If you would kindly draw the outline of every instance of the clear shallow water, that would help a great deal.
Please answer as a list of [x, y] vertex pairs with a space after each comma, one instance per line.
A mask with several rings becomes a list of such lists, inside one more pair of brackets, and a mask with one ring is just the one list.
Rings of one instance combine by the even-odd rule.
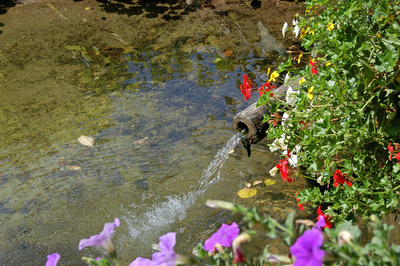
[[[24, 142], [15, 143], [2, 152], [5, 156], [12, 151], [22, 151], [28, 153], [20, 157], [29, 156], [29, 164], [18, 158], [4, 159], [0, 167], [1, 181], [1, 222], [2, 240], [0, 246], [2, 262], [8, 265], [39, 265], [44, 263], [47, 254], [58, 252], [62, 257], [61, 262], [72, 265], [82, 264], [81, 257], [104, 254], [100, 248], [87, 248], [82, 251], [77, 250], [79, 241], [101, 231], [105, 223], [117, 217], [121, 219], [121, 225], [114, 236], [113, 241], [124, 265], [138, 256], [151, 256], [151, 244], [158, 242], [158, 237], [168, 232], [177, 232], [177, 251], [187, 253], [199, 242], [208, 238], [223, 222], [232, 221], [233, 217], [228, 213], [210, 209], [204, 206], [206, 199], [237, 200], [236, 192], [243, 187], [245, 179], [255, 178], [262, 179], [268, 178], [268, 171], [275, 163], [276, 157], [270, 155], [265, 143], [254, 145], [252, 158], [248, 158], [232, 127], [232, 120], [235, 114], [252, 103], [244, 101], [238, 87], [244, 73], [240, 65], [230, 71], [219, 70], [214, 63], [215, 51], [205, 47], [198, 51], [186, 52], [177, 51], [168, 57], [155, 52], [125, 56], [126, 72], [119, 89], [108, 93], [111, 111], [104, 119], [110, 123], [110, 127], [91, 135], [83, 125], [63, 129], [73, 137], [71, 141], [61, 142], [35, 150], [24, 150]], [[96, 149], [78, 144], [77, 139], [81, 134], [94, 136]], [[278, 208], [288, 204], [284, 194], [278, 194], [271, 203]], [[247, 71], [257, 72], [256, 59], [243, 62]], [[146, 137], [148, 141], [142, 144], [133, 143]], [[273, 192], [285, 188], [276, 186]], [[227, 155], [233, 147], [236, 152]]]

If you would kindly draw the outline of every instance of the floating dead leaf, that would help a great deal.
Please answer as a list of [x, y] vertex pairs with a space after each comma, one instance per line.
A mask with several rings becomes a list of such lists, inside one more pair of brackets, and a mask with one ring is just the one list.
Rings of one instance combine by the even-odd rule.
[[81, 167], [77, 166], [65, 165], [65, 169], [66, 169], [70, 171], [76, 171], [81, 170]]
[[262, 181], [254, 181], [252, 185], [255, 186], [260, 184], [264, 182]]
[[231, 154], [235, 152], [235, 150], [233, 149], [229, 151], [228, 154]]
[[97, 149], [93, 146], [94, 144], [94, 138], [93, 138], [89, 136], [86, 136], [82, 135], [78, 138], [78, 142], [82, 144], [82, 145], [89, 146], [93, 148], [97, 151]]
[[268, 186], [268, 185], [272, 185], [275, 184], [276, 181], [275, 180], [267, 179], [263, 182]]
[[150, 138], [146, 137], [145, 138], [138, 140], [132, 143], [135, 144], [142, 144], [148, 141], [148, 139]]
[[252, 185], [252, 183], [246, 182], [245, 181], [245, 186], [246, 188], [250, 188]]
[[240, 198], [250, 198], [256, 195], [257, 194], [257, 190], [255, 189], [245, 189], [247, 188], [239, 190], [239, 192], [237, 193]]
[[234, 52], [231, 50], [226, 50], [228, 51], [224, 51], [223, 54], [227, 57], [231, 57], [232, 56]]

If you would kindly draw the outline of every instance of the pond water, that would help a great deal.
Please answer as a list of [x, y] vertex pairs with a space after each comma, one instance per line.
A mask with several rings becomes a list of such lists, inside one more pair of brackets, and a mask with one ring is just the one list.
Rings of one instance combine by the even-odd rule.
[[[106, 222], [112, 222], [117, 216], [122, 224], [112, 238], [123, 266], [138, 256], [150, 257], [152, 253], [151, 244], [158, 242], [158, 237], [168, 232], [177, 232], [177, 251], [188, 255], [198, 242], [203, 242], [225, 222], [240, 221], [240, 217], [236, 217], [228, 212], [210, 209], [205, 206], [206, 199], [234, 201], [250, 206], [258, 203], [263, 212], [283, 220], [289, 212], [298, 210], [293, 195], [304, 185], [301, 181], [294, 185], [283, 183], [280, 177], [272, 177], [267, 173], [276, 163], [279, 157], [270, 153], [266, 141], [253, 145], [250, 159], [240, 143], [240, 135], [234, 131], [232, 123], [234, 115], [256, 101], [253, 96], [248, 103], [244, 100], [239, 88], [244, 73], [254, 73], [255, 84], [263, 82], [266, 57], [255, 57], [251, 52], [246, 59], [238, 60], [223, 59], [213, 46], [202, 43], [191, 50], [176, 48], [161, 52], [150, 49], [117, 55], [120, 63], [105, 66], [97, 77], [93, 67], [89, 72], [93, 80], [102, 80], [95, 87], [88, 85], [86, 64], [78, 56], [71, 64], [71, 69], [80, 63], [81, 100], [67, 112], [57, 115], [67, 121], [60, 122], [57, 133], [45, 128], [47, 115], [37, 116], [33, 109], [35, 102], [28, 103], [24, 114], [10, 105], [3, 105], [2, 114], [14, 114], [18, 125], [23, 120], [31, 133], [39, 125], [52, 142], [36, 137], [17, 140], [16, 132], [9, 131], [13, 139], [5, 138], [1, 153], [0, 170], [1, 258], [3, 265], [43, 265], [47, 254], [58, 252], [64, 265], [83, 265], [80, 257], [105, 255], [101, 248], [87, 248], [78, 252], [79, 240], [99, 233]], [[241, 200], [236, 194], [246, 181], [263, 180], [268, 178], [278, 181], [274, 186], [260, 188], [256, 198]], [[81, 134], [95, 138], [94, 148], [82, 145], [77, 141]], [[44, 111], [39, 103], [35, 110], [40, 112]], [[69, 138], [58, 138], [60, 132]], [[61, 84], [56, 90], [64, 90]], [[21, 130], [21, 136], [28, 136]], [[28, 82], [20, 86], [30, 86]], [[81, 119], [83, 112], [87, 117]]]

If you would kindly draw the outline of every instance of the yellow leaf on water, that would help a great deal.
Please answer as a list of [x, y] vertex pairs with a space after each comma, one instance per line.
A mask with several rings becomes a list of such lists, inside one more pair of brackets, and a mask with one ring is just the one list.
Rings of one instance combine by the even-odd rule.
[[83, 145], [92, 147], [96, 150], [93, 146], [94, 142], [94, 138], [93, 138], [89, 136], [86, 136], [82, 135], [78, 138], [78, 142], [82, 144]]
[[256, 195], [257, 194], [257, 190], [255, 189], [242, 189], [237, 193], [240, 198], [250, 198]]
[[263, 182], [268, 186], [268, 185], [272, 185], [275, 184], [276, 181], [275, 180], [267, 179]]
[[252, 185], [255, 186], [260, 184], [264, 182], [262, 181], [254, 181]]
[[150, 138], [146, 137], [145, 138], [138, 140], [132, 143], [136, 145], [137, 144], [142, 144], [148, 141], [148, 139]]

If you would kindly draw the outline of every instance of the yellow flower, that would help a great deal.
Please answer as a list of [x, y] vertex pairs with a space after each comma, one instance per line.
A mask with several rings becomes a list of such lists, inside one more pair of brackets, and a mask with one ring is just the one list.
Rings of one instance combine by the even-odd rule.
[[303, 77], [299, 80], [299, 84], [302, 85], [302, 83], [306, 82], [305, 81], [304, 77]]
[[328, 23], [328, 28], [327, 26], [328, 31], [330, 31], [334, 29], [334, 24], [332, 23]]
[[303, 54], [302, 52], [299, 56], [297, 62], [298, 60], [298, 65], [301, 61], [301, 59], [303, 55]]
[[310, 30], [309, 33], [313, 35], [315, 35], [315, 31], [314, 30]]
[[270, 68], [268, 68], [267, 74], [269, 77], [270, 73]]
[[307, 33], [307, 29], [306, 31], [303, 27], [300, 34], [300, 38], [303, 38]]
[[279, 78], [279, 73], [276, 71], [275, 71], [271, 74], [270, 79], [270, 80], [275, 82], [277, 80], [275, 80], [278, 76]]
[[310, 100], [314, 99], [313, 98], [313, 96], [312, 92], [314, 88], [314, 86], [311, 86], [308, 91], [307, 95]]
[[378, 33], [375, 35], [379, 38], [382, 36], [380, 35], [382, 34]]
[[330, 66], [332, 64], [330, 62], [326, 62], [326, 66]]

